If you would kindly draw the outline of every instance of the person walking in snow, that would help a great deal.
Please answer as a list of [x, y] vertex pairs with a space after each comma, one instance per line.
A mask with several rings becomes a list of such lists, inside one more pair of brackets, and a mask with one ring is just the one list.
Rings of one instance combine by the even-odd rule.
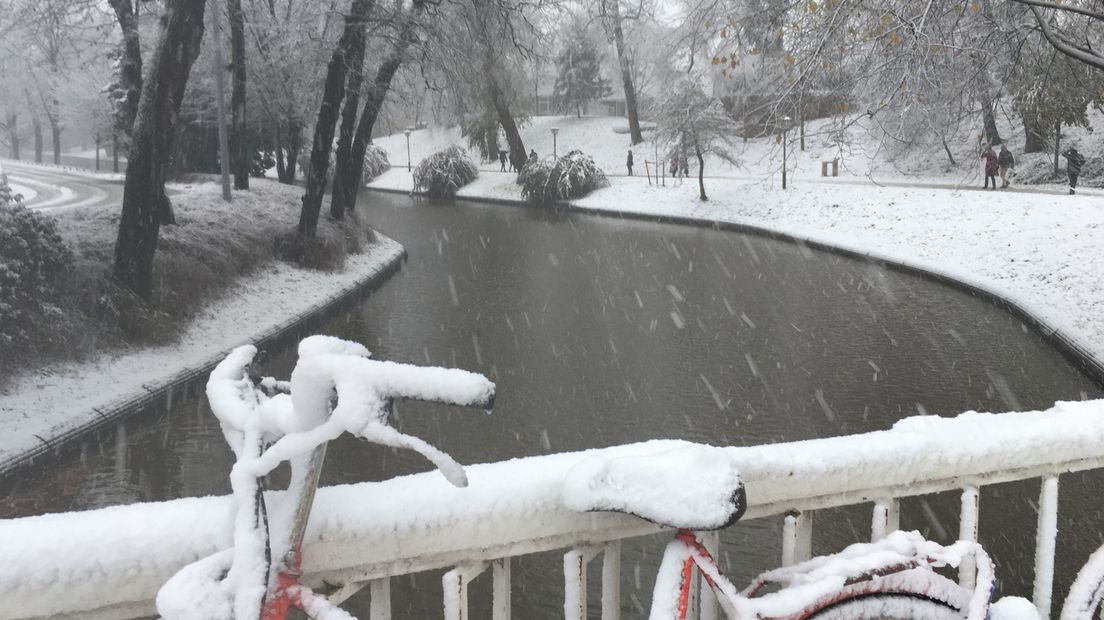
[[628, 171], [628, 176], [633, 176], [633, 153], [630, 148], [627, 155], [626, 164]]
[[[996, 177], [998, 173], [998, 157], [991, 147], [987, 147], [980, 157], [984, 160], [984, 168], [985, 180], [984, 189], [996, 189]], [[990, 188], [990, 181], [992, 181], [992, 187]]]
[[1065, 152], [1061, 153], [1067, 160], [1067, 172], [1070, 184], [1069, 194], [1074, 195], [1076, 190], [1077, 180], [1080, 173], [1081, 169], [1085, 162], [1084, 156], [1078, 152], [1074, 146], [1070, 146]]
[[505, 150], [499, 150], [500, 171], [506, 172], [507, 151]]
[[1001, 150], [998, 156], [999, 171], [1002, 182], [1002, 188], [1008, 187], [1010, 183], [1010, 171], [1015, 165], [1015, 161], [1013, 155], [1006, 145], [1002, 144]]
[[531, 163], [534, 162], [538, 161], [538, 156], [534, 148], [530, 152], [528, 161]]

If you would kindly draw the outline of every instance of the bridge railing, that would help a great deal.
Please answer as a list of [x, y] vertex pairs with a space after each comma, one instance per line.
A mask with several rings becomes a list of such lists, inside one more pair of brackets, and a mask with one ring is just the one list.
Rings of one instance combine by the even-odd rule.
[[[308, 531], [303, 563], [308, 582], [340, 584], [331, 597], [341, 601], [367, 586], [371, 592], [371, 620], [390, 618], [390, 577], [445, 568], [443, 610], [447, 619], [467, 618], [467, 584], [488, 571], [492, 580], [494, 619], [510, 618], [511, 558], [529, 553], [564, 550], [565, 618], [584, 619], [588, 594], [586, 573], [592, 561], [601, 556], [602, 618], [610, 620], [620, 617], [620, 540], [659, 532], [656, 526], [622, 514], [576, 513], [563, 506], [562, 487], [566, 472], [589, 452], [547, 455], [468, 467], [469, 488], [454, 489], [437, 472], [319, 490]], [[959, 490], [962, 498], [958, 538], [977, 539], [979, 489], [991, 483], [1040, 479], [1034, 602], [1046, 618], [1052, 609], [1058, 478], [1062, 473], [1104, 467], [1104, 401], [1060, 404], [1045, 412], [991, 415], [968, 413], [954, 418], [920, 417], [903, 420], [890, 430], [841, 437], [730, 449], [746, 484], [749, 509], [744, 519], [783, 518], [783, 564], [810, 557], [813, 513], [820, 508], [867, 504], [872, 510], [872, 539], [897, 528], [900, 498]], [[0, 521], [0, 594], [7, 602], [0, 618], [31, 618], [69, 615], [84, 618], [121, 618], [151, 616], [157, 588], [184, 564], [229, 546], [232, 507], [228, 497], [207, 497]], [[654, 441], [602, 449], [607, 456], [643, 456], [686, 445], [678, 441]], [[701, 618], [715, 618], [716, 610], [706, 595], [698, 608]], [[706, 540], [716, 548], [716, 536]]]

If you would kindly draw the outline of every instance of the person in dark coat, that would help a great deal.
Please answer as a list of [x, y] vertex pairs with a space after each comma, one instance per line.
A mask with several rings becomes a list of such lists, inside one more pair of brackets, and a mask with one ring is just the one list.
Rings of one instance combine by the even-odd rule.
[[1010, 183], [1010, 171], [1015, 165], [1015, 161], [1013, 155], [1006, 145], [1002, 145], [1001, 150], [998, 156], [999, 171], [1002, 181], [1002, 188], [1008, 187]]
[[507, 151], [505, 150], [499, 150], [500, 171], [506, 172]]
[[[996, 177], [999, 169], [998, 158], [996, 154], [991, 147], [987, 147], [980, 157], [984, 160], [984, 167], [985, 181], [984, 188], [990, 189], [996, 190]], [[992, 181], [992, 187], [990, 188], [990, 181]]]
[[626, 164], [628, 171], [628, 176], [633, 176], [633, 153], [630, 148], [627, 155]]
[[534, 162], [538, 161], [538, 156], [534, 148], [530, 151], [529, 158], [529, 162]]
[[1084, 156], [1078, 152], [1076, 148], [1072, 146], [1061, 154], [1067, 159], [1067, 172], [1070, 184], [1069, 194], [1074, 195], [1076, 190], [1077, 180], [1085, 160]]

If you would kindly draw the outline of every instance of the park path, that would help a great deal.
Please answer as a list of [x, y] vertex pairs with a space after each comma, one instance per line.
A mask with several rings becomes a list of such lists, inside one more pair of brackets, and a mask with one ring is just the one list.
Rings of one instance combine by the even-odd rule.
[[15, 192], [24, 194], [24, 203], [28, 208], [45, 211], [96, 206], [107, 204], [122, 204], [123, 182], [121, 175], [98, 174], [73, 168], [39, 164], [4, 159], [0, 161], [0, 168], [4, 173]]

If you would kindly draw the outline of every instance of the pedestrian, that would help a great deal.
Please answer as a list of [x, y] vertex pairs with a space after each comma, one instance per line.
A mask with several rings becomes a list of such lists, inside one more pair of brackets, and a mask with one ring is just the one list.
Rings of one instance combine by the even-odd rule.
[[1078, 152], [1074, 146], [1070, 146], [1062, 155], [1067, 159], [1067, 172], [1070, 184], [1069, 194], [1074, 195], [1076, 190], [1077, 180], [1080, 173], [1081, 169], [1085, 162], [1084, 156]]
[[1006, 145], [1002, 144], [1001, 150], [998, 157], [999, 171], [1002, 181], [1002, 187], [1005, 188], [1009, 186], [1010, 182], [1010, 171], [1015, 165], [1015, 160], [1013, 155]]
[[[999, 169], [997, 156], [990, 146], [985, 149], [980, 158], [984, 159], [985, 189], [996, 189], [996, 177]], [[992, 187], [990, 188], [990, 181], [992, 181]]]
[[499, 150], [500, 171], [506, 172], [507, 151], [505, 150]]
[[629, 149], [627, 155], [626, 165], [628, 170], [628, 176], [633, 176], [633, 163], [634, 165], [633, 157], [633, 153], [631, 149]]
[[673, 178], [676, 177], [679, 170], [678, 158], [678, 154], [672, 154], [670, 162], [670, 173]]
[[538, 157], [537, 152], [533, 149], [532, 149], [529, 154], [529, 161], [530, 163], [538, 161]]

